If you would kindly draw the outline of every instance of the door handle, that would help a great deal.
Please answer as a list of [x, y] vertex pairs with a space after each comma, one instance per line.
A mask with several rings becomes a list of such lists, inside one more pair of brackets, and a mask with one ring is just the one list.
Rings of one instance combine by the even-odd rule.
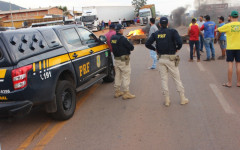
[[89, 51], [91, 55], [92, 54], [95, 52], [92, 50]]
[[74, 58], [77, 58], [78, 56], [75, 52], [73, 55]]

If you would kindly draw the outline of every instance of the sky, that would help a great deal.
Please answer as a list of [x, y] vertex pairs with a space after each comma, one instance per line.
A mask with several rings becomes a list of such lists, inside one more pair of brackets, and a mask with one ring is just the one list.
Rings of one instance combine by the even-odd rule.
[[[69, 10], [72, 10], [74, 6], [75, 11], [76, 10], [81, 10], [82, 7], [85, 6], [130, 6], [132, 0], [1, 0], [4, 1], [9, 2], [16, 4], [25, 8], [37, 8], [41, 7], [58, 6], [67, 6]], [[150, 4], [155, 4], [157, 12], [158, 10], [163, 15], [170, 14], [172, 10], [178, 7], [182, 6], [184, 7], [188, 5], [190, 6], [189, 9], [193, 9], [193, 1], [195, 0], [148, 0], [147, 3]]]

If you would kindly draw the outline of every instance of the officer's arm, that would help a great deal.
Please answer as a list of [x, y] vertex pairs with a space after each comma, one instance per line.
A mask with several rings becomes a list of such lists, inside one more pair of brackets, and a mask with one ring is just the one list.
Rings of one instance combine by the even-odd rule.
[[155, 50], [156, 49], [152, 44], [154, 43], [155, 39], [155, 33], [153, 33], [150, 37], [145, 44], [146, 47], [151, 50]]
[[176, 30], [172, 31], [174, 32], [174, 38], [177, 46], [176, 49], [179, 50], [182, 48], [182, 42], [181, 37], [180, 37], [178, 32]]
[[134, 47], [132, 43], [125, 38], [123, 38], [123, 44], [125, 47], [131, 51], [135, 50], [134, 49]]

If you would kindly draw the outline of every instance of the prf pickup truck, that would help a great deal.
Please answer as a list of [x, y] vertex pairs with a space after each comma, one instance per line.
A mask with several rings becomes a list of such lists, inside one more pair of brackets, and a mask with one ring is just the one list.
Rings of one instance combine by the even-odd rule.
[[106, 40], [105, 36], [100, 36], [99, 39], [91, 32], [87, 29], [81, 26], [73, 25], [67, 25], [65, 26], [58, 26], [34, 28], [24, 29], [12, 31], [6, 31], [0, 32], [0, 116], [21, 116], [30, 112], [33, 106], [41, 105], [45, 107], [46, 112], [51, 114], [54, 119], [61, 120], [66, 120], [72, 117], [74, 113], [76, 105], [76, 93], [89, 87], [102, 79], [107, 82], [114, 82], [114, 70], [110, 51], [107, 45], [105, 44]]

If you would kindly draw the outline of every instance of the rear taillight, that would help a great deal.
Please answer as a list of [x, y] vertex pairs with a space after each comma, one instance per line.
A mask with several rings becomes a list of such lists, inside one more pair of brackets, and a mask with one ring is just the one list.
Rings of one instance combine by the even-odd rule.
[[12, 70], [12, 78], [14, 90], [22, 89], [23, 88], [27, 86], [27, 76], [28, 72], [32, 69], [32, 65], [27, 65], [29, 66], [25, 66], [17, 69]]

